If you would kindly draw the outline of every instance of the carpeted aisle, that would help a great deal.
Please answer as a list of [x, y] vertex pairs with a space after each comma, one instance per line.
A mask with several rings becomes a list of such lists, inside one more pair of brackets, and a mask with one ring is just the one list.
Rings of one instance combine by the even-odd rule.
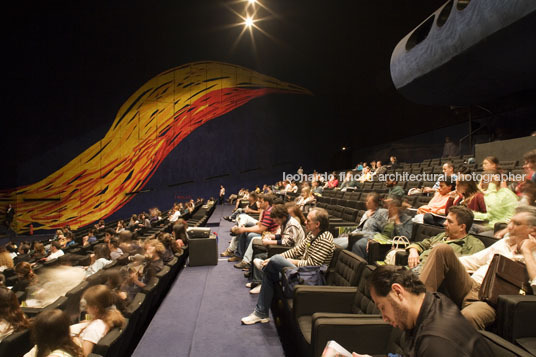
[[[217, 356], [285, 356], [273, 322], [248, 326], [241, 325], [240, 319], [252, 312], [255, 306], [257, 295], [250, 295], [245, 285], [246, 281], [241, 270], [236, 269], [225, 259], [221, 258], [217, 266], [187, 267], [181, 272], [153, 319], [134, 352], [133, 356], [190, 356], [194, 357]], [[232, 211], [232, 206], [227, 205], [217, 207], [209, 222], [220, 220], [220, 226], [211, 228], [219, 235], [219, 252], [224, 251], [230, 239], [229, 230], [232, 224], [222, 219]]]

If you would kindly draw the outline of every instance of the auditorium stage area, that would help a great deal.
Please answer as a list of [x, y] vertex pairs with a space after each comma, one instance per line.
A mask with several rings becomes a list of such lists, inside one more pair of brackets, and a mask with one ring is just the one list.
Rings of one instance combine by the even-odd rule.
[[[240, 319], [250, 314], [254, 309], [258, 295], [250, 295], [242, 271], [234, 268], [226, 259], [220, 257], [217, 266], [185, 267], [174, 283], [132, 355], [142, 357], [155, 355], [162, 356], [191, 356], [196, 357], [219, 356], [285, 356], [273, 320], [269, 323], [250, 326], [241, 325]], [[219, 219], [220, 225], [210, 228], [219, 235], [218, 247], [219, 253], [224, 251], [230, 240], [229, 230], [233, 224], [221, 219], [231, 213], [232, 205], [217, 206], [210, 220]]]

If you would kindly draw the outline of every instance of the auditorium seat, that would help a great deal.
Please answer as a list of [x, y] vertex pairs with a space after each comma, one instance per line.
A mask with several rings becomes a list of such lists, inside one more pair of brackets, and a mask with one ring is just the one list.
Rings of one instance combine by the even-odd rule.
[[494, 356], [509, 357], [532, 357], [536, 355], [532, 353], [532, 354], [528, 352], [524, 349], [520, 347], [515, 345], [501, 337], [491, 332], [483, 330], [479, 330], [479, 332], [484, 338], [486, 342], [491, 349]]
[[[380, 323], [383, 332], [390, 334], [392, 327], [382, 321], [378, 310], [370, 297], [367, 281], [375, 268], [371, 266], [364, 266], [359, 278], [359, 283], [357, 287], [307, 286], [297, 286], [294, 297], [294, 315], [296, 330], [294, 334], [299, 344], [300, 356], [320, 356], [325, 345], [330, 340], [335, 340], [345, 346], [355, 346], [353, 350], [362, 353], [371, 353], [370, 347], [376, 343], [369, 341], [368, 345], [357, 345], [353, 343], [349, 345], [345, 342], [353, 336], [355, 340], [360, 333], [365, 333], [370, 337], [372, 332], [365, 332], [375, 330], [376, 323]], [[358, 321], [362, 319], [367, 322], [368, 328], [363, 328], [364, 324]], [[349, 326], [362, 326], [355, 329]], [[379, 353], [392, 352], [392, 351], [379, 351]]]
[[104, 357], [111, 357], [122, 356], [121, 352], [123, 349], [123, 344], [129, 343], [125, 338], [125, 332], [128, 328], [129, 320], [125, 318], [125, 322], [122, 328], [117, 327], [110, 330], [98, 343], [94, 345], [93, 352]]
[[[134, 337], [138, 331], [139, 332], [143, 333], [146, 327], [149, 323], [149, 321], [143, 321], [143, 309], [147, 307], [144, 304], [146, 296], [144, 293], [138, 293], [134, 298], [131, 303], [127, 306], [124, 312], [124, 316], [129, 319], [129, 323], [127, 328], [125, 332], [125, 341], [138, 341]], [[121, 355], [126, 356], [130, 356], [134, 348], [134, 343], [124, 343], [121, 350]]]
[[15, 332], [8, 336], [3, 339], [0, 343], [0, 356], [22, 356], [32, 349], [34, 344], [32, 343], [30, 329], [26, 329], [18, 332]]
[[72, 322], [76, 321], [76, 319], [80, 314], [80, 300], [82, 295], [84, 291], [88, 288], [89, 284], [87, 281], [83, 281], [65, 294], [68, 300], [65, 306], [65, 311], [70, 317]]

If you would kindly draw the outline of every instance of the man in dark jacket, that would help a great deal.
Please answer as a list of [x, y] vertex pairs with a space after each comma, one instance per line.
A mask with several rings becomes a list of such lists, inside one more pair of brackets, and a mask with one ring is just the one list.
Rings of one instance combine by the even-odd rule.
[[396, 328], [402, 329], [405, 335], [402, 339], [405, 355], [426, 357], [459, 356], [493, 356], [492, 352], [484, 339], [469, 322], [461, 314], [457, 306], [445, 296], [439, 293], [427, 293], [425, 287], [416, 274], [402, 267], [390, 266], [379, 266], [370, 277], [369, 284], [371, 296], [381, 313], [384, 320]]

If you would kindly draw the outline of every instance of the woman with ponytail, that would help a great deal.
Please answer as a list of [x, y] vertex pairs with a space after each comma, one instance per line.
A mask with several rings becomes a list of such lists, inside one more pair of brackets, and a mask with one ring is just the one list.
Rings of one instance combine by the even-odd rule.
[[83, 295], [81, 300], [81, 304], [89, 316], [88, 320], [78, 324], [71, 326], [71, 334], [74, 334], [74, 340], [81, 346], [84, 356], [88, 356], [92, 352], [94, 345], [112, 329], [115, 327], [122, 327], [125, 321], [119, 310], [117, 310], [114, 304], [115, 297], [111, 290], [106, 285], [96, 285], [87, 289]]

